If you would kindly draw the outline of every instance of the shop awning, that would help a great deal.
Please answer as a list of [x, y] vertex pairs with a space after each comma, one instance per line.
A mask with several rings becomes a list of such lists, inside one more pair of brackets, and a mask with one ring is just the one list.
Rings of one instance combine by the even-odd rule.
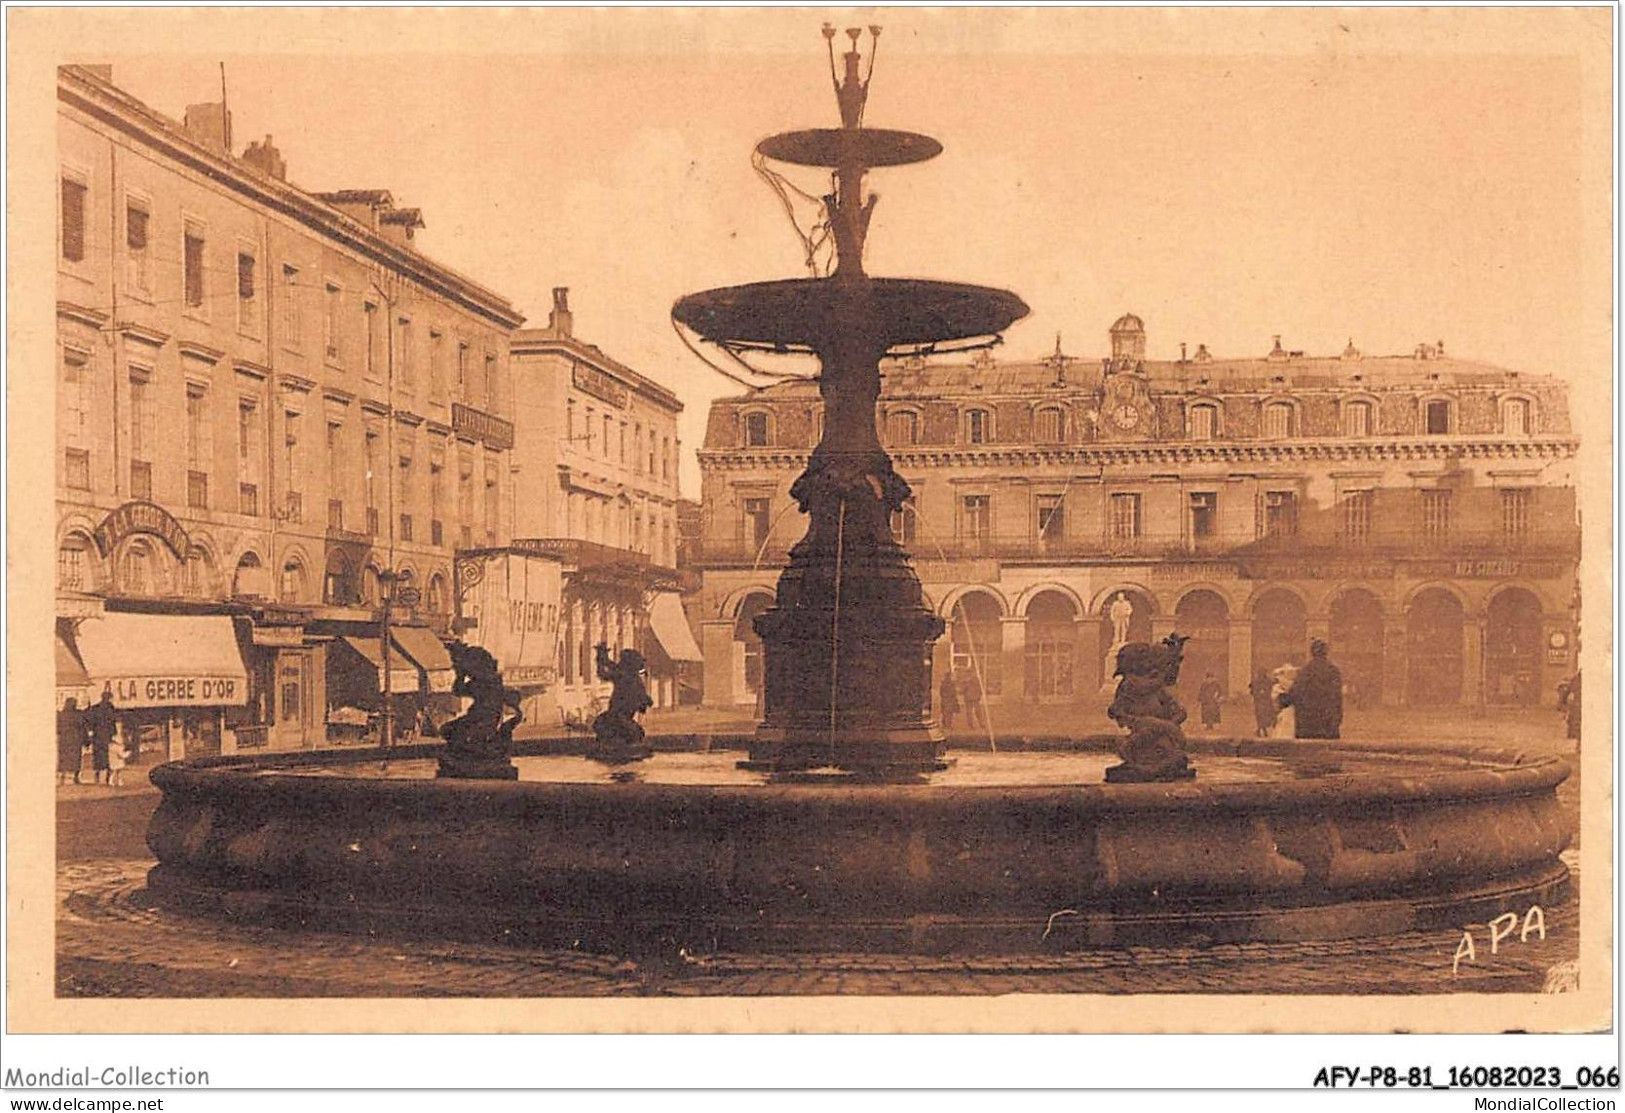
[[[390, 665], [389, 692], [396, 694], [419, 692], [419, 671], [416, 663], [404, 654], [392, 651]], [[346, 636], [339, 640], [369, 663], [373, 670], [373, 683], [379, 686], [383, 671], [382, 649], [378, 638]]]
[[80, 622], [75, 640], [93, 689], [110, 686], [116, 708], [231, 706], [246, 705], [248, 693], [247, 677], [231, 617], [222, 615], [169, 615], [110, 613]]
[[428, 691], [435, 693], [449, 693], [452, 689], [455, 678], [453, 663], [444, 645], [432, 631], [421, 627], [393, 627], [391, 633], [395, 645], [421, 669], [428, 683]]
[[57, 705], [60, 707], [64, 699], [71, 696], [82, 706], [89, 701], [90, 687], [89, 675], [67, 635], [60, 629], [56, 633], [55, 648]]
[[669, 658], [675, 662], [700, 662], [703, 657], [683, 611], [679, 595], [674, 592], [660, 592], [655, 595], [649, 613], [650, 628]]

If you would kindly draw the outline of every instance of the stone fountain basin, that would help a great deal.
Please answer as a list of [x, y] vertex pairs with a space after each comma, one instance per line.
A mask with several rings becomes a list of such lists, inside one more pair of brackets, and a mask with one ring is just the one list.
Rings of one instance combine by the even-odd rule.
[[736, 768], [741, 751], [665, 753], [617, 772], [563, 751], [581, 743], [547, 739], [520, 747], [518, 782], [433, 780], [435, 746], [398, 747], [385, 767], [377, 750], [184, 761], [151, 772], [164, 796], [147, 833], [158, 862], [148, 886], [164, 903], [214, 915], [303, 927], [646, 953], [678, 950], [1015, 950], [1172, 942], [1332, 939], [1465, 924], [1566, 898], [1569, 875], [1557, 856], [1570, 839], [1554, 790], [1570, 773], [1562, 759], [1482, 750], [1270, 741], [1193, 741], [1194, 783], [1103, 785], [1111, 737], [1021, 741], [1026, 752], [956, 753], [950, 770], [910, 783], [873, 783], [835, 775], [782, 781]]

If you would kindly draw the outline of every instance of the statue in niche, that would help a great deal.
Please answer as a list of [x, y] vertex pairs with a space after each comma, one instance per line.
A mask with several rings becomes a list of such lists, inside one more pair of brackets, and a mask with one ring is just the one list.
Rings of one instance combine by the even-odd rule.
[[1107, 715], [1129, 732], [1116, 749], [1123, 762], [1106, 770], [1107, 783], [1158, 782], [1194, 779], [1195, 771], [1188, 762], [1185, 736], [1181, 726], [1188, 714], [1170, 690], [1178, 679], [1186, 638], [1173, 633], [1158, 644], [1140, 642], [1124, 645], [1117, 656], [1117, 674], [1121, 678]]
[[588, 755], [596, 760], [616, 764], [640, 760], [652, 756], [652, 749], [646, 741], [645, 731], [636, 718], [653, 705], [642, 678], [646, 667], [645, 659], [634, 649], [623, 650], [617, 660], [610, 657], [608, 645], [601, 643], [596, 646], [596, 669], [599, 679], [613, 684], [608, 709], [593, 720], [595, 743]]
[[[476, 779], [517, 779], [518, 773], [511, 760], [513, 733], [523, 718], [518, 690], [505, 687], [495, 658], [483, 648], [458, 642], [451, 645], [449, 651], [456, 675], [452, 691], [455, 696], [468, 696], [472, 701], [466, 712], [443, 725], [440, 731], [446, 742], [446, 750], [439, 762], [437, 777]], [[512, 715], [503, 714], [510, 708]]]
[[1126, 594], [1119, 591], [1108, 608], [1108, 616], [1112, 624], [1113, 636], [1113, 645], [1125, 645], [1129, 635], [1130, 625], [1134, 610], [1132, 602], [1127, 598]]

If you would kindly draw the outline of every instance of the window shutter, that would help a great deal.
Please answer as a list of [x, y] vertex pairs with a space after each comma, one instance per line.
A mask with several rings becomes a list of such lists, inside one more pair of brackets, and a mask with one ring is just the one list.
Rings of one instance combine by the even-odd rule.
[[85, 252], [85, 204], [87, 188], [83, 183], [64, 178], [61, 184], [62, 238], [62, 252], [65, 259], [76, 262], [83, 260]]
[[148, 230], [149, 214], [144, 210], [132, 207], [127, 210], [127, 245], [131, 250], [140, 251], [146, 249], [148, 242]]
[[193, 306], [201, 306], [203, 302], [203, 259], [204, 241], [200, 237], [188, 234], [184, 238], [184, 292], [186, 304]]

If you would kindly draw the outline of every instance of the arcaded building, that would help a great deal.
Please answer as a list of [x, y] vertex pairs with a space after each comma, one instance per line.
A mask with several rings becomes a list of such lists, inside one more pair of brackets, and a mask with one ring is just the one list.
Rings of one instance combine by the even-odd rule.
[[[1437, 342], [1398, 356], [1365, 356], [1353, 345], [1330, 357], [1274, 346], [1255, 358], [1214, 358], [1202, 344], [1175, 360], [1148, 360], [1144, 323], [1128, 314], [1111, 325], [1109, 357], [1037, 360], [897, 361], [882, 367], [881, 436], [915, 495], [894, 521], [894, 536], [911, 551], [930, 603], [949, 624], [936, 649], [935, 670], [975, 675], [991, 704], [1096, 702], [1108, 684], [1113, 641], [1187, 634], [1186, 696], [1211, 672], [1238, 699], [1259, 671], [1305, 660], [1310, 638], [1328, 639], [1355, 704], [1547, 704], [1576, 666], [1579, 529], [1568, 399], [1564, 381], [1453, 357]], [[701, 456], [703, 516], [693, 562], [704, 571], [699, 602], [708, 705], [752, 705], [761, 684], [761, 651], [751, 620], [768, 605], [787, 549], [806, 529], [787, 492], [817, 440], [823, 413], [815, 385], [795, 381], [714, 403]]]
[[441, 640], [455, 616], [453, 551], [505, 543], [512, 532], [513, 393], [508, 370], [508, 336], [523, 320], [507, 299], [423, 255], [414, 237], [424, 218], [380, 188], [311, 194], [288, 181], [286, 163], [271, 139], [235, 143], [222, 104], [195, 104], [176, 122], [118, 89], [108, 68], [67, 66], [58, 72], [57, 428], [58, 690], [94, 696], [108, 685], [133, 728], [156, 729], [191, 749], [313, 746], [351, 704], [377, 704], [382, 686], [380, 601], [392, 574], [402, 574], [388, 684], [395, 693], [444, 692], [452, 680]]

